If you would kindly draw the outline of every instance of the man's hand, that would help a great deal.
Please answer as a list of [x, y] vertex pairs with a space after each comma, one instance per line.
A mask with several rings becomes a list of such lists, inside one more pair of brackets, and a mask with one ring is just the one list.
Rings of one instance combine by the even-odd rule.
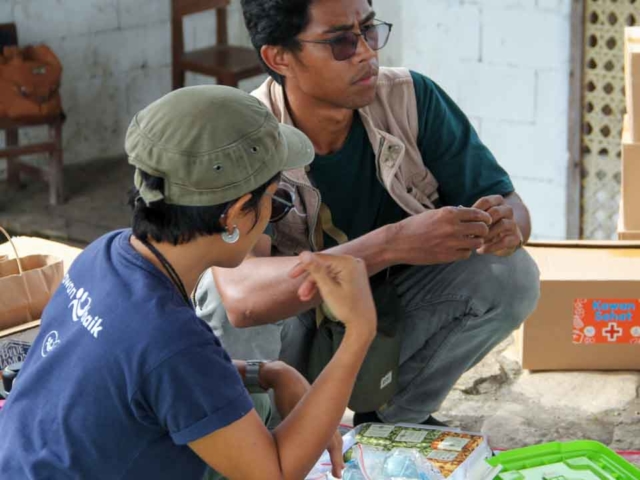
[[[308, 381], [296, 370], [282, 361], [267, 363], [263, 368], [271, 369], [264, 374], [268, 378], [267, 382], [274, 392], [274, 398], [277, 409], [283, 419], [287, 417], [308, 392], [310, 388]], [[337, 478], [341, 477], [343, 468], [345, 468], [342, 451], [343, 442], [340, 434], [337, 430], [327, 448], [332, 464], [332, 475]]]
[[395, 263], [402, 263], [416, 265], [427, 265], [448, 263], [469, 258], [473, 251], [482, 248], [485, 244], [485, 239], [489, 233], [492, 220], [489, 214], [477, 208], [445, 207], [437, 210], [433, 210], [412, 216], [396, 224], [394, 236], [390, 240], [398, 252]]
[[485, 244], [478, 251], [479, 254], [493, 254], [499, 256], [508, 256], [513, 254], [518, 248], [522, 247], [524, 241], [523, 236], [516, 222], [513, 208], [507, 204], [504, 198], [500, 195], [494, 195], [480, 198], [472, 207], [481, 210], [482, 210], [490, 215], [492, 220], [488, 235], [485, 240]]

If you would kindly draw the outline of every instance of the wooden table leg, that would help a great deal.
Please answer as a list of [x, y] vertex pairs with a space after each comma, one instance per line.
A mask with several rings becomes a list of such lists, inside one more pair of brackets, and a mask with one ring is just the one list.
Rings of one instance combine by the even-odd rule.
[[[9, 157], [7, 160], [7, 180], [9, 185], [13, 188], [19, 188], [20, 184], [20, 170], [19, 157]], [[6, 143], [7, 147], [17, 147], [19, 138], [18, 133], [18, 129], [7, 129], [5, 132]]]
[[50, 153], [49, 180], [49, 200], [51, 205], [59, 205], [64, 203], [63, 172], [63, 157], [62, 134], [62, 123], [58, 121], [55, 125], [50, 125], [50, 134], [56, 146], [55, 150]]
[[175, 66], [172, 71], [172, 89], [174, 90], [182, 88], [185, 86], [185, 82], [186, 76], [185, 71]]
[[219, 75], [217, 78], [217, 84], [222, 85], [238, 88], [239, 83], [235, 75], [231, 74], [226, 74], [228, 75]]

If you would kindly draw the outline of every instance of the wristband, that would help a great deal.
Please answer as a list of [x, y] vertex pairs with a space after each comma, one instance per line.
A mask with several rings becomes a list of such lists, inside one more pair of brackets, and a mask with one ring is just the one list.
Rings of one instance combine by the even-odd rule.
[[264, 360], [247, 360], [246, 363], [246, 368], [245, 373], [244, 384], [247, 389], [249, 393], [265, 393], [266, 391], [260, 383], [259, 378], [259, 374], [261, 366], [266, 363]]

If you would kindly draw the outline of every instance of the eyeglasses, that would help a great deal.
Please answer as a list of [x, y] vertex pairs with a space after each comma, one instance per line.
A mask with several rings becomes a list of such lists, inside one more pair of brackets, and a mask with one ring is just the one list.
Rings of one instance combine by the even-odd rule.
[[271, 197], [272, 201], [271, 216], [269, 222], [274, 223], [278, 222], [284, 218], [294, 207], [293, 200], [293, 194], [284, 188], [278, 188], [274, 194], [266, 193], [267, 196]]
[[331, 46], [333, 56], [336, 61], [344, 61], [349, 59], [356, 54], [359, 41], [359, 37], [363, 37], [370, 48], [375, 51], [379, 50], [387, 44], [393, 25], [386, 22], [377, 23], [377, 24], [362, 26], [361, 33], [347, 32], [328, 40], [297, 40], [303, 43], [325, 44]]

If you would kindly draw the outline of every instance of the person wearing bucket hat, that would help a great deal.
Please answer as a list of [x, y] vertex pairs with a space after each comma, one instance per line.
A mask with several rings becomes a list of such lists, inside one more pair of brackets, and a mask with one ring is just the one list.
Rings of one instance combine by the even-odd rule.
[[[167, 95], [135, 115], [126, 135], [126, 150], [135, 173], [130, 202], [133, 209], [132, 228], [109, 233], [88, 246], [73, 264], [43, 314], [41, 328], [0, 416], [0, 469], [3, 478], [192, 479], [212, 478], [251, 479], [303, 479], [328, 447], [335, 477], [344, 466], [338, 427], [357, 374], [376, 330], [376, 314], [363, 262], [351, 257], [302, 254], [290, 276], [313, 278], [330, 308], [339, 313], [347, 325], [347, 334], [339, 352], [312, 386], [294, 369], [279, 361], [255, 363], [231, 360], [210, 328], [196, 316], [190, 295], [201, 273], [213, 266], [233, 269], [243, 261], [269, 223], [279, 220], [291, 205], [275, 193], [281, 171], [306, 166], [314, 156], [309, 139], [295, 128], [282, 126], [258, 100], [236, 89], [218, 86], [184, 88]], [[285, 420], [271, 433], [264, 425], [270, 406], [264, 391], [272, 388], [276, 406]]]
[[[461, 376], [519, 328], [536, 306], [540, 290], [538, 268], [523, 246], [531, 232], [530, 216], [510, 177], [481, 139], [466, 115], [436, 82], [424, 75], [404, 68], [381, 68], [378, 55], [399, 27], [378, 18], [373, 0], [242, 0], [243, 16], [253, 44], [270, 76], [254, 93], [285, 124], [297, 126], [313, 140], [316, 158], [308, 168], [284, 173], [279, 188], [288, 190], [295, 206], [283, 221], [274, 226], [263, 241], [268, 246], [235, 270], [216, 269], [204, 276], [195, 298], [203, 305], [201, 318], [226, 331], [224, 322], [243, 327], [273, 323], [282, 326], [270, 345], [312, 380], [336, 349], [343, 332], [339, 317], [326, 311], [311, 282], [292, 281], [285, 276], [300, 250], [355, 255], [366, 262], [377, 306], [379, 330], [350, 399], [355, 425], [367, 422], [443, 424], [434, 415]], [[249, 292], [257, 292], [249, 309], [240, 300]], [[251, 329], [255, 346], [262, 349], [261, 332]]]

